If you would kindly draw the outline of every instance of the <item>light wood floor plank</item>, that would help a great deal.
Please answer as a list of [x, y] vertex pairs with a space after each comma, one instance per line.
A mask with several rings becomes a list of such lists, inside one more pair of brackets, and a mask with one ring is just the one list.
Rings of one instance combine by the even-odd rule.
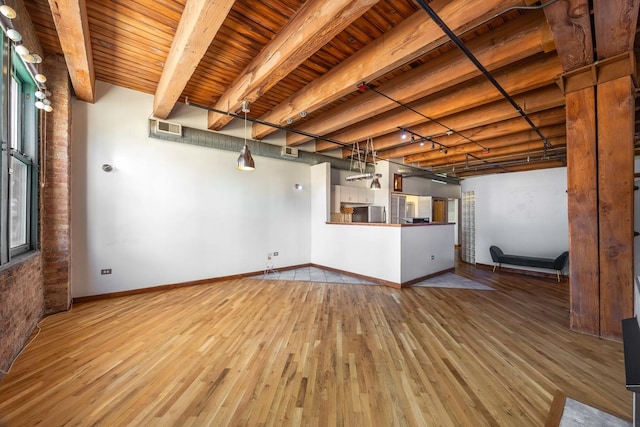
[[568, 331], [568, 284], [534, 277], [488, 271], [463, 264], [457, 267], [458, 274], [495, 288], [489, 291], [413, 287], [400, 290], [377, 286], [243, 279], [79, 304], [72, 311], [45, 319], [38, 337], [30, 344], [0, 384], [0, 426], [76, 425], [353, 426], [540, 426], [547, 420], [554, 396], [560, 393], [628, 420], [631, 416], [631, 395], [624, 388], [624, 363], [621, 344]]

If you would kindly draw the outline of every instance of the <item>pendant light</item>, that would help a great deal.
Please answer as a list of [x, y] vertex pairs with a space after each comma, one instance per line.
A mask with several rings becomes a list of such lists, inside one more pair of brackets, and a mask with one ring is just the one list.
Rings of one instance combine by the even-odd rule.
[[249, 109], [249, 103], [247, 100], [243, 100], [242, 105], [242, 110], [244, 113], [244, 145], [237, 160], [237, 170], [246, 171], [255, 170], [255, 164], [250, 151], [247, 145], [246, 130], [247, 132], [247, 114], [250, 110]]
[[375, 190], [380, 190], [381, 188], [381, 184], [378, 177], [376, 176], [375, 176], [372, 181], [370, 187], [370, 189]]

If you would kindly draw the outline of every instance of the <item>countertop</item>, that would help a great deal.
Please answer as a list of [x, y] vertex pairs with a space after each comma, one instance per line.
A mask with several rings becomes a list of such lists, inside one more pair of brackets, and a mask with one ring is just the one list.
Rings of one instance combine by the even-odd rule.
[[413, 227], [436, 226], [449, 225], [453, 225], [456, 223], [442, 223], [438, 222], [426, 223], [404, 224], [398, 224], [376, 223], [354, 222], [326, 222], [326, 224], [335, 225], [367, 226], [388, 227]]

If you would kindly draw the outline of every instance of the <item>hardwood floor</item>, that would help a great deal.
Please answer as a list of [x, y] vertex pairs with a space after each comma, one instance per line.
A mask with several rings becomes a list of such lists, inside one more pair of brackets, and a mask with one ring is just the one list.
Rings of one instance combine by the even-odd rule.
[[573, 333], [568, 330], [568, 283], [506, 273], [495, 273], [462, 264], [457, 273], [492, 287], [495, 291], [423, 288], [393, 289], [380, 286], [243, 279], [74, 305], [73, 311], [44, 320], [41, 333], [18, 359], [9, 375], [0, 384], [0, 426], [48, 425], [185, 425], [436, 426], [544, 426], [555, 392], [562, 391], [572, 398], [626, 419], [631, 420], [631, 394], [625, 390], [622, 344]]

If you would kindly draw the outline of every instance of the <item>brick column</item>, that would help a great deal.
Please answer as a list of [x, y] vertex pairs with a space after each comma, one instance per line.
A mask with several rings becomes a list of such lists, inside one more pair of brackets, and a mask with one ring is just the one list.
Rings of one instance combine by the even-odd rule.
[[43, 142], [45, 146], [41, 175], [43, 185], [41, 189], [41, 246], [43, 262], [45, 314], [67, 310], [71, 305], [70, 271], [71, 238], [70, 233], [70, 199], [71, 195], [70, 166], [71, 151], [70, 134], [71, 125], [70, 120], [70, 83], [64, 58], [60, 56], [49, 56], [44, 63], [44, 72], [48, 78], [47, 87], [51, 93], [53, 111], [46, 114], [46, 128]]

